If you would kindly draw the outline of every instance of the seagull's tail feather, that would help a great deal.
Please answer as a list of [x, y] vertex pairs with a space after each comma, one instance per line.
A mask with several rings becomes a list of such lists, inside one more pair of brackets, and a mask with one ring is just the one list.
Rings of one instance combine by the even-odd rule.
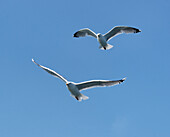
[[100, 47], [99, 48], [103, 50], [108, 50], [114, 47], [115, 46], [113, 46], [109, 44], [108, 43], [105, 47], [104, 49], [104, 47], [100, 45]]
[[80, 98], [84, 100], [90, 99], [89, 98], [89, 97], [82, 94], [81, 94]]
[[80, 93], [80, 96], [76, 97], [75, 96], [71, 94], [71, 96], [79, 101], [86, 100], [90, 98]]

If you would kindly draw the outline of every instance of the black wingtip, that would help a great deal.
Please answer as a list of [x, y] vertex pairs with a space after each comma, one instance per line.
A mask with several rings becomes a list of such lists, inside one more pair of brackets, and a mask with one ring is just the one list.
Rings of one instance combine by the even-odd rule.
[[120, 80], [120, 82], [123, 82], [125, 80]]
[[127, 79], [125, 78], [124, 78], [119, 81], [122, 82], [123, 82]]
[[135, 33], [137, 33], [141, 32], [141, 30], [135, 28]]
[[74, 33], [73, 37], [79, 38], [77, 37], [80, 37], [76, 34], [79, 32], [75, 32], [77, 33]]

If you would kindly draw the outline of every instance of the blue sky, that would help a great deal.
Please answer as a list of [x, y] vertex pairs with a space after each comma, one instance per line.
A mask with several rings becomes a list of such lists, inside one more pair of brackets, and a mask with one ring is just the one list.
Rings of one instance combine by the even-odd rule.
[[[76, 0], [68, 1], [64, 0], [60, 1], [52, 0], [0, 0], [0, 60], [1, 64], [0, 91], [0, 137], [86, 137], [101, 137], [105, 136], [110, 137], [170, 137], [170, 90], [169, 86], [170, 68], [170, 60], [169, 28], [170, 20], [169, 16], [170, 8], [170, 1], [166, 0], [149, 0], [151, 1], [121, 0], [117, 1], [111, 0], [100, 1], [96, 0], [88, 0], [84, 1]], [[89, 96], [89, 100], [78, 102], [68, 94], [70, 94], [65, 85], [62, 81], [53, 77], [32, 63], [31, 58], [34, 58], [37, 62], [54, 70], [62, 75], [67, 79], [76, 82], [95, 79], [111, 79], [116, 80], [124, 77], [128, 77], [126, 81], [120, 85], [112, 87], [102, 88], [96, 88], [83, 91], [85, 95]], [[89, 37], [76, 39], [71, 36], [80, 28], [90, 28], [95, 32], [104, 34], [116, 25], [125, 25], [139, 28], [143, 31], [139, 34], [119, 35], [108, 42], [115, 47], [107, 51], [98, 50], [99, 45], [96, 39]]]

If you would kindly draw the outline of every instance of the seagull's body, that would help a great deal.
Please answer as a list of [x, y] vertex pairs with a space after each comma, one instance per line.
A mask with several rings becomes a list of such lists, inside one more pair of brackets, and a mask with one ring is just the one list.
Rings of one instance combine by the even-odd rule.
[[111, 47], [114, 47], [106, 42], [108, 41], [112, 38], [119, 34], [126, 33], [137, 33], [142, 31], [136, 28], [125, 26], [117, 26], [113, 28], [110, 31], [103, 35], [99, 33], [97, 34], [91, 30], [87, 28], [83, 29], [80, 30], [76, 32], [73, 36], [76, 37], [84, 37], [88, 35], [93, 37], [97, 38], [98, 41], [100, 45], [100, 47], [98, 48], [106, 50], [113, 48]]
[[88, 97], [79, 92], [82, 90], [83, 90], [95, 87], [100, 87], [111, 86], [119, 84], [123, 82], [126, 78], [124, 78], [120, 80], [114, 80], [116, 81], [108, 80], [95, 80], [87, 81], [79, 83], [70, 82], [65, 79], [64, 77], [52, 70], [37, 63], [32, 59], [33, 62], [40, 67], [52, 75], [58, 78], [59, 78], [65, 82], [67, 87], [71, 93], [71, 96], [78, 100], [79, 101], [88, 99]]
[[[97, 34], [97, 39], [100, 44], [100, 47], [98, 48], [105, 49], [105, 50], [110, 48], [106, 48], [107, 46], [107, 42], [105, 38], [102, 34], [98, 33], [100, 34]], [[111, 47], [112, 49], [112, 46]]]
[[84, 100], [88, 99], [88, 97], [80, 93], [78, 88], [77, 87], [73, 82], [70, 82], [66, 84], [67, 86], [67, 87], [71, 93], [71, 96], [75, 98], [80, 101], [82, 100], [80, 99], [84, 99]]

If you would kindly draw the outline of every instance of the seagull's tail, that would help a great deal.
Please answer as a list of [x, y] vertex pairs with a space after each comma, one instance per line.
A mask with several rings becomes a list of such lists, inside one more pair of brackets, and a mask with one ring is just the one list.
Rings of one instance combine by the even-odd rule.
[[75, 96], [71, 94], [71, 96], [79, 101], [86, 100], [90, 98], [80, 93], [81, 94], [77, 97], [75, 97]]
[[108, 50], [114, 47], [115, 46], [113, 46], [109, 44], [108, 44], [104, 47], [100, 45], [100, 47], [99, 48], [103, 50]]
[[81, 93], [81, 97], [84, 101], [85, 100], [89, 99], [89, 97], [82, 94]]

